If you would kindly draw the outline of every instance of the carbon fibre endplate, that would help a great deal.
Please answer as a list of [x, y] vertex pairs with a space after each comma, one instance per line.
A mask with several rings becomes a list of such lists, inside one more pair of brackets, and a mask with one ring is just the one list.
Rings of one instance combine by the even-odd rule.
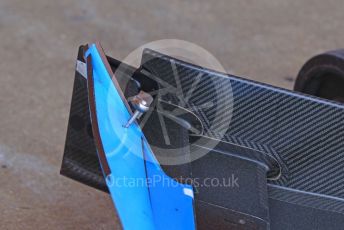
[[[106, 192], [108, 191], [100, 166], [94, 141], [89, 110], [87, 86], [87, 80], [77, 71], [75, 71], [74, 85], [70, 112], [65, 146], [61, 169], [61, 174], [87, 185]], [[85, 63], [84, 57], [84, 53], [88, 46], [80, 46], [79, 48], [77, 60], [81, 62]]]

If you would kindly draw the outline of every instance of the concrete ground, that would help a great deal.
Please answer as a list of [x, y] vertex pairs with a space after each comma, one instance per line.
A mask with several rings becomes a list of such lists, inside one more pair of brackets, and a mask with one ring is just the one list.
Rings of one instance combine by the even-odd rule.
[[135, 0], [119, 1], [61, 0], [57, 1], [37, 0], [24, 1], [14, 0], [0, 0], [0, 165], [0, 229], [120, 229], [110, 198], [105, 194], [58, 175], [62, 157], [69, 109], [72, 92], [75, 59], [79, 45], [91, 41], [99, 40], [108, 54], [119, 59], [123, 58], [138, 46], [157, 39], [174, 38], [186, 40], [202, 46], [220, 60], [224, 67], [237, 75], [287, 88], [292, 88], [294, 79], [302, 64], [312, 55], [328, 50], [344, 47], [344, 5], [342, 0], [291, 0], [268, 0], [254, 1], [248, 0], [190, 1], [175, 0], [165, 1], [151, 0], [147, 1]]

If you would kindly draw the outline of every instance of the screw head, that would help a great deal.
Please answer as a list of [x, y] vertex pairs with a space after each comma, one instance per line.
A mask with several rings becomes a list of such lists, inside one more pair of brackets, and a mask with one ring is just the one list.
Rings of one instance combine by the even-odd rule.
[[142, 113], [148, 111], [149, 107], [153, 100], [152, 96], [149, 94], [143, 91], [140, 91], [138, 95], [134, 96], [130, 101], [135, 109]]

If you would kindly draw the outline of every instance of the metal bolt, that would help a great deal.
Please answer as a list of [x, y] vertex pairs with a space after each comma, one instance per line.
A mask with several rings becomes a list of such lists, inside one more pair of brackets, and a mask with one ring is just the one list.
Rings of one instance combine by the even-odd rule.
[[143, 91], [140, 91], [138, 95], [134, 96], [130, 101], [133, 106], [135, 110], [134, 114], [124, 126], [126, 128], [127, 128], [137, 119], [145, 112], [149, 110], [149, 107], [153, 100], [152, 96], [149, 94]]

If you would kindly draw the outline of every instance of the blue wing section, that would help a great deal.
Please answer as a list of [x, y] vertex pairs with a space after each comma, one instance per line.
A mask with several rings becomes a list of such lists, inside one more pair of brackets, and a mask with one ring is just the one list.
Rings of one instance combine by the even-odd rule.
[[141, 229], [145, 230], [154, 229], [195, 229], [195, 225], [193, 203], [193, 191], [191, 186], [178, 183], [174, 180], [166, 175], [160, 166], [148, 144], [139, 126], [135, 123], [127, 128], [122, 127], [129, 119], [131, 115], [120, 94], [119, 89], [115, 87], [105, 63], [106, 61], [102, 56], [98, 47], [93, 43], [84, 55], [87, 57], [91, 56], [91, 61], [92, 73], [92, 77], [94, 93], [94, 97], [90, 97], [90, 104], [93, 103], [96, 111], [96, 119], [91, 116], [92, 120], [92, 125], [98, 129], [103, 150], [110, 170], [110, 174], [106, 176], [107, 184], [122, 224], [125, 229]]
[[155, 220], [156, 229], [195, 229], [194, 219], [193, 200], [194, 196], [192, 186], [181, 184], [167, 176], [164, 172], [155, 158], [147, 142], [143, 141], [144, 153], [146, 159], [146, 164], [147, 176], [150, 181], [149, 185], [150, 197], [152, 206], [152, 210]]

